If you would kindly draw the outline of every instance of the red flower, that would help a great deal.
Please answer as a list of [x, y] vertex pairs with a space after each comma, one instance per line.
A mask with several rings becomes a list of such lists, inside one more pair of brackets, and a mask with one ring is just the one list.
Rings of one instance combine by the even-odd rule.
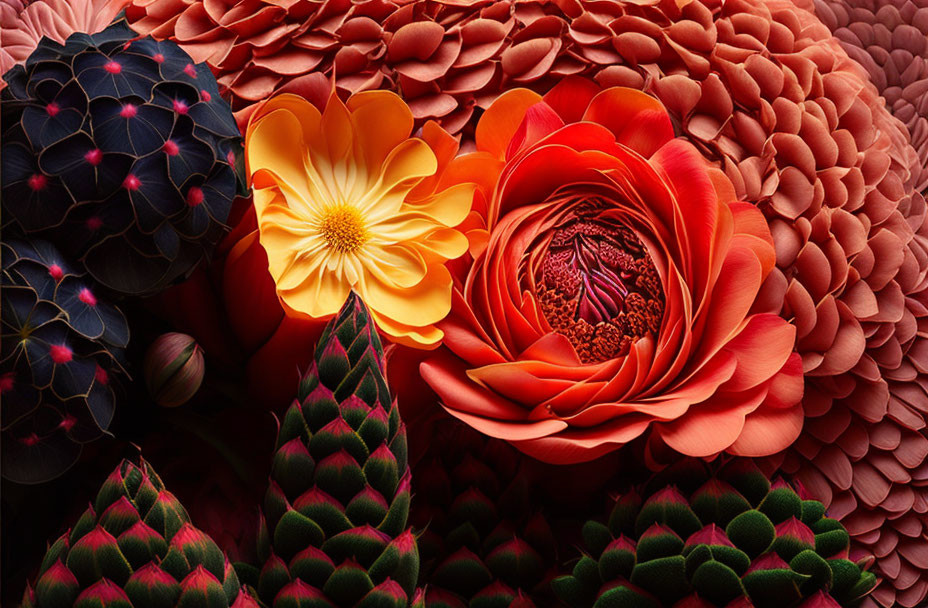
[[735, 201], [733, 186], [719, 170], [711, 169], [691, 144], [675, 139], [670, 118], [661, 103], [638, 91], [618, 87], [603, 90], [583, 79], [567, 79], [544, 97], [523, 89], [503, 94], [480, 119], [470, 167], [484, 176], [486, 203], [478, 195], [470, 222], [475, 261], [457, 284], [450, 317], [441, 324], [449, 350], [423, 364], [423, 375], [451, 413], [486, 434], [506, 439], [538, 459], [558, 463], [590, 460], [645, 434], [689, 456], [709, 456], [723, 451], [750, 456], [772, 454], [790, 445], [802, 427], [802, 371], [799, 356], [793, 353], [796, 329], [777, 315], [751, 310], [761, 285], [776, 263], [773, 242], [763, 215], [752, 205]]

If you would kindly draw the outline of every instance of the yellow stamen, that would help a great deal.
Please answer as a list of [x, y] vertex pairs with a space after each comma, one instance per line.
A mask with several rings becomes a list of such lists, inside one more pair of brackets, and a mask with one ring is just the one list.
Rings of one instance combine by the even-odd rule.
[[324, 211], [319, 227], [320, 232], [330, 247], [342, 253], [353, 253], [367, 241], [369, 237], [360, 212], [356, 207], [343, 203], [327, 207]]

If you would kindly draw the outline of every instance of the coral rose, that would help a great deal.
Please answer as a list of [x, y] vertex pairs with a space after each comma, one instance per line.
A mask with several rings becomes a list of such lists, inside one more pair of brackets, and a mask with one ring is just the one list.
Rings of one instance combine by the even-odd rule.
[[440, 325], [448, 348], [422, 364], [422, 373], [450, 413], [488, 435], [505, 439], [532, 456], [555, 464], [591, 460], [648, 432], [652, 447], [664, 444], [685, 455], [703, 457], [723, 452], [751, 456], [771, 454], [787, 447], [801, 432], [803, 379], [800, 358], [794, 352], [795, 328], [779, 316], [751, 310], [758, 292], [776, 262], [772, 239], [763, 214], [750, 204], [735, 201], [733, 186], [721, 172], [710, 167], [691, 144], [674, 138], [672, 122], [660, 102], [636, 90], [617, 87], [604, 90], [580, 78], [565, 80], [544, 97], [520, 88], [502, 95], [483, 115], [476, 131], [477, 152], [465, 158], [482, 183], [468, 227], [475, 259], [456, 285], [451, 315]]

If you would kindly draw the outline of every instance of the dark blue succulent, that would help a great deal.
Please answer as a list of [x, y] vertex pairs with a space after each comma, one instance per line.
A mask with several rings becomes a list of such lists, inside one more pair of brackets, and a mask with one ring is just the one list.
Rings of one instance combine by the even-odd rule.
[[99, 286], [89, 276], [78, 272], [54, 246], [47, 242], [10, 240], [2, 243], [2, 309], [0, 315], [0, 393], [2, 432], [2, 475], [17, 482], [34, 483], [53, 478], [68, 468], [79, 456], [82, 444], [102, 437], [113, 419], [119, 378], [126, 375], [123, 358], [129, 335], [126, 319], [119, 310], [101, 298]]
[[3, 76], [9, 85], [2, 91], [2, 205], [5, 227], [28, 237], [39, 236], [50, 241], [82, 265], [101, 285], [125, 294], [150, 294], [187, 275], [212, 249], [224, 233], [231, 202], [241, 190], [241, 137], [228, 104], [220, 98], [216, 81], [205, 64], [196, 65], [176, 44], [140, 37], [121, 20], [97, 35], [72, 34], [63, 45], [45, 38], [23, 65], [17, 65]]

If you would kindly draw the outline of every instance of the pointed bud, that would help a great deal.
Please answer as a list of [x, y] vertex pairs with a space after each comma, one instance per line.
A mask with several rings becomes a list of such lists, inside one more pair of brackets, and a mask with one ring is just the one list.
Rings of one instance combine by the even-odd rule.
[[116, 502], [112, 503], [100, 517], [99, 524], [111, 534], [117, 536], [140, 521], [139, 513], [126, 496], [122, 496]]
[[158, 492], [151, 507], [145, 515], [143, 521], [154, 530], [166, 538], [172, 538], [180, 529], [183, 525], [189, 522], [189, 516], [184, 508], [174, 495], [166, 490]]
[[352, 523], [346, 516], [344, 507], [338, 500], [318, 488], [313, 487], [295, 500], [292, 507], [297, 511], [317, 524], [323, 531], [326, 537], [331, 537], [352, 527]]
[[347, 352], [338, 339], [331, 339], [325, 343], [321, 352], [317, 359], [318, 376], [321, 384], [334, 391], [338, 388], [351, 369], [351, 365], [349, 361]]
[[688, 537], [685, 543], [685, 547], [690, 548], [700, 545], [718, 546], [735, 547], [728, 538], [724, 531], [713, 523], [706, 526], [704, 528]]
[[261, 608], [260, 604], [245, 587], [242, 587], [230, 607], [231, 608]]
[[174, 606], [181, 592], [181, 587], [175, 578], [160, 568], [154, 563], [149, 563], [133, 573], [125, 585], [125, 591], [134, 606]]
[[289, 565], [290, 574], [294, 578], [298, 578], [308, 583], [314, 587], [321, 588], [335, 569], [335, 564], [326, 553], [315, 547], [308, 547], [293, 557]]
[[336, 562], [351, 558], [358, 561], [365, 568], [369, 567], [381, 554], [390, 542], [390, 537], [370, 526], [361, 526], [339, 533], [325, 541], [321, 549]]
[[67, 560], [67, 566], [84, 588], [104, 578], [108, 579], [119, 585], [123, 585], [131, 574], [132, 570], [129, 564], [122, 554], [114, 537], [100, 526], [82, 537], [70, 550]]
[[80, 586], [76, 577], [65, 566], [60, 560], [47, 569], [37, 581], [35, 591], [35, 598], [40, 606], [68, 606], [72, 605], [80, 590]]
[[307, 584], [301, 580], [297, 579], [283, 587], [279, 593], [275, 596], [273, 604], [274, 608], [337, 608], [325, 596], [323, 592]]
[[349, 500], [366, 485], [365, 477], [362, 469], [351, 455], [344, 451], [340, 451], [327, 457], [318, 463], [316, 471], [316, 482], [319, 487], [336, 498], [343, 503]]
[[272, 554], [265, 562], [260, 572], [258, 584], [258, 596], [273, 604], [278, 594], [291, 580], [287, 565], [283, 560], [276, 555]]
[[205, 375], [205, 363], [202, 350], [192, 337], [181, 333], [172, 332], [161, 335], [149, 346], [144, 359], [145, 382], [154, 401], [163, 407], [177, 407], [189, 401], [199, 389]]
[[652, 495], [641, 508], [640, 512], [636, 520], [636, 530], [640, 533], [655, 523], [659, 523], [670, 528], [683, 537], [689, 536], [700, 529], [702, 525], [698, 518], [690, 508], [686, 499], [675, 486], [669, 486]]
[[143, 522], [139, 521], [119, 536], [117, 540], [120, 550], [134, 570], [151, 561], [160, 560], [167, 553], [168, 545], [164, 538]]
[[789, 561], [803, 550], [811, 550], [815, 548], [815, 535], [811, 529], [794, 516], [775, 527], [776, 535], [772, 548], [784, 560]]
[[484, 588], [474, 595], [472, 603], [477, 603], [491, 605], [510, 606], [517, 598], [516, 592], [510, 587], [501, 581], [494, 581], [492, 584]]
[[393, 496], [399, 481], [399, 467], [396, 457], [386, 445], [382, 443], [369, 457], [363, 468], [364, 474], [369, 485], [385, 496]]
[[167, 553], [161, 563], [162, 568], [179, 580], [188, 575], [192, 568], [201, 566], [211, 573], [217, 580], [224, 580], [225, 558], [222, 552], [211, 538], [193, 526], [189, 522], [183, 524], [180, 530], [173, 536]]
[[374, 586], [366, 570], [354, 560], [347, 560], [339, 565], [330, 577], [323, 588], [325, 595], [330, 598], [332, 602], [340, 606], [352, 606], [371, 590]]
[[375, 580], [391, 579], [397, 582], [405, 591], [407, 595], [411, 595], [418, 579], [420, 559], [416, 539], [410, 530], [407, 530], [391, 541], [389, 545], [371, 566], [370, 575]]
[[345, 514], [350, 521], [360, 525], [367, 524], [375, 526], [383, 522], [389, 510], [389, 506], [385, 498], [378, 492], [368, 485], [352, 499], [345, 509]]
[[712, 478], [695, 491], [690, 500], [692, 508], [700, 520], [704, 522], [714, 522], [724, 527], [737, 515], [751, 508], [750, 503], [733, 487], [720, 479]]
[[544, 570], [544, 561], [539, 553], [522, 539], [514, 538], [498, 546], [490, 552], [485, 561], [490, 570], [501, 580], [516, 588], [530, 588], [539, 583]]
[[340, 415], [313, 434], [309, 444], [309, 449], [314, 458], [320, 460], [340, 450], [346, 451], [358, 462], [362, 462], [368, 457], [369, 451], [363, 440], [345, 420]]
[[493, 581], [493, 577], [480, 558], [466, 547], [462, 547], [437, 566], [432, 576], [432, 583], [465, 596], [470, 596]]
[[227, 605], [228, 601], [226, 594], [218, 579], [201, 565], [195, 568], [190, 574], [185, 577], [181, 583], [181, 593], [177, 603], [177, 608], [192, 608], [204, 606], [220, 606]]
[[656, 522], [648, 528], [640, 537], [637, 543], [638, 562], [642, 562], [680, 554], [684, 545], [682, 539], [673, 530]]
[[280, 447], [274, 456], [271, 475], [283, 491], [287, 497], [294, 498], [304, 491], [307, 485], [312, 479], [315, 468], [315, 461], [300, 438], [294, 438]]
[[378, 585], [364, 596], [357, 605], [357, 608], [406, 608], [409, 604], [407, 594], [399, 584], [393, 580], [387, 579]]
[[73, 604], [73, 608], [133, 608], [131, 603], [124, 591], [115, 584], [104, 578], [86, 589], [80, 594]]
[[612, 581], [620, 578], [629, 579], [636, 563], [636, 549], [634, 541], [623, 535], [609, 543], [599, 558], [599, 568], [600, 576], [603, 581]]

